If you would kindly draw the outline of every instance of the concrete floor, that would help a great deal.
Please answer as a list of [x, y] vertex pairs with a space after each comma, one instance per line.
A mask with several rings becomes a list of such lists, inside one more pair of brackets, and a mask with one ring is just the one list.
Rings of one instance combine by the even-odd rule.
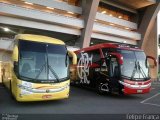
[[160, 85], [156, 84], [158, 85], [153, 85], [152, 88], [151, 92], [149, 94], [139, 95], [120, 96], [118, 95], [98, 95], [95, 91], [91, 90], [74, 87], [72, 85], [71, 89], [70, 98], [68, 99], [54, 101], [38, 102], [19, 103], [12, 99], [8, 90], [1, 85], [0, 86], [0, 113], [19, 114], [93, 114], [130, 114], [134, 113], [143, 114], [160, 114]]

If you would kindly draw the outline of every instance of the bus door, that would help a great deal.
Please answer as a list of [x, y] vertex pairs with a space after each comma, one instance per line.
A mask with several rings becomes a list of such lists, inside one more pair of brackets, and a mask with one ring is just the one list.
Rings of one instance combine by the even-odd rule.
[[120, 66], [119, 59], [117, 55], [108, 55], [110, 56], [109, 59], [109, 63], [108, 61], [109, 65], [108, 63], [109, 71], [109, 80], [110, 82], [109, 81], [111, 88], [118, 88], [119, 86], [119, 82], [118, 82], [120, 79]]

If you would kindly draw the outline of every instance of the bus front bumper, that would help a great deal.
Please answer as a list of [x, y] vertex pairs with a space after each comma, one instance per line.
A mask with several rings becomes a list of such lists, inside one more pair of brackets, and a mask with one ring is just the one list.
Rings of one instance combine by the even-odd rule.
[[16, 95], [15, 97], [17, 101], [23, 102], [32, 101], [42, 101], [53, 100], [64, 99], [69, 97], [69, 93], [70, 89], [69, 81], [61, 82], [63, 83], [51, 84], [37, 84], [31, 83], [24, 81], [23, 81], [17, 85], [18, 91], [17, 89]]
[[50, 93], [33, 93], [25, 95], [19, 94], [16, 99], [16, 100], [20, 102], [35, 101], [42, 101], [55, 100], [64, 99], [69, 97], [69, 89], [67, 89], [65, 90], [60, 92]]
[[124, 80], [124, 82], [120, 81], [119, 82], [122, 86], [123, 84], [123, 89], [122, 90], [124, 94], [140, 94], [149, 93], [151, 88], [151, 81], [150, 80], [145, 82], [139, 82], [131, 81], [131, 82], [128, 80]]

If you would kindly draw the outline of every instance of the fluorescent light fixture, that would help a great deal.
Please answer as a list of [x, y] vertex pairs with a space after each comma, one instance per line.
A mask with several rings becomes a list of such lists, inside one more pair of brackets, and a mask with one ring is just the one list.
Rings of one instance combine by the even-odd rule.
[[93, 21], [98, 21], [96, 19]]
[[10, 29], [6, 27], [4, 28], [3, 28], [5, 32], [9, 32], [10, 30]]
[[104, 14], [107, 12], [105, 11], [100, 12], [103, 14]]
[[33, 5], [33, 3], [27, 2], [23, 2], [30, 5]]
[[45, 7], [49, 9], [54, 10], [54, 8], [50, 7]]
[[66, 13], [73, 14], [75, 13], [69, 11]]

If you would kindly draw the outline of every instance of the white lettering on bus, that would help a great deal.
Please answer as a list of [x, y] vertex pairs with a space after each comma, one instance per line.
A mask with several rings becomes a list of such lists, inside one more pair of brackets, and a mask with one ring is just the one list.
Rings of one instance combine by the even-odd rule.
[[92, 55], [90, 58], [89, 55], [86, 53], [81, 53], [81, 57], [78, 62], [78, 68], [77, 66], [78, 75], [80, 79], [80, 83], [84, 83], [89, 84], [90, 82], [87, 78], [88, 75], [89, 77], [89, 63], [92, 64]]

